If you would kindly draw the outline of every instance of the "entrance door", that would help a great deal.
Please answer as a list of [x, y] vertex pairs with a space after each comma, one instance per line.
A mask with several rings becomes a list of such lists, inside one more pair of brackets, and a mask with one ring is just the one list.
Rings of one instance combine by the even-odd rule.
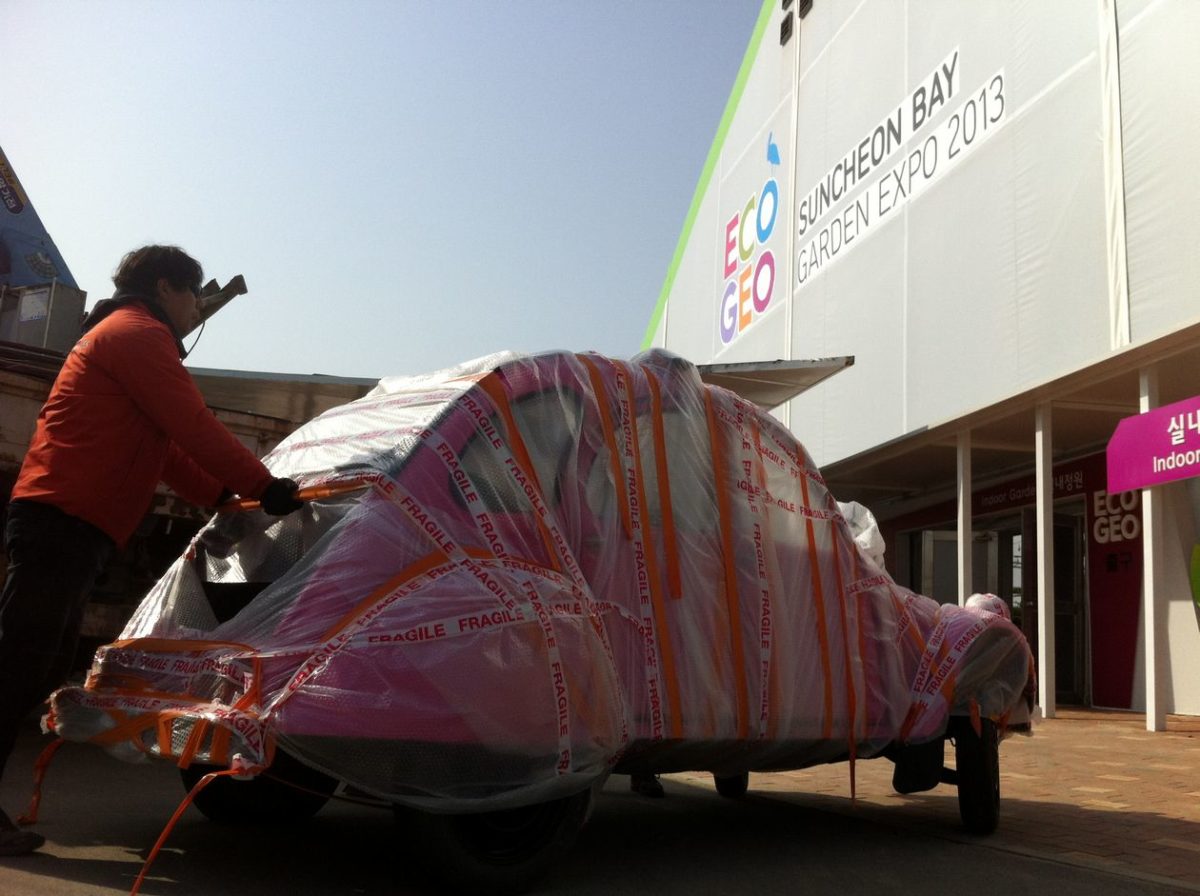
[[[922, 532], [920, 560], [921, 579], [918, 591], [944, 604], [959, 602], [958, 569], [958, 540], [956, 530], [926, 530]], [[999, 534], [992, 530], [982, 530], [973, 532], [971, 593], [999, 593]]]
[[[1056, 703], [1085, 705], [1088, 697], [1087, 666], [1086, 590], [1083, 503], [1058, 503], [1053, 521]], [[1022, 626], [1036, 659], [1040, 637], [1038, 621], [1039, 596], [1037, 585], [1038, 566], [1036, 528], [1036, 515], [1032, 509], [1023, 514], [1021, 582], [1023, 598]]]
[[1083, 705], [1087, 702], [1086, 662], [1085, 574], [1083, 508], [1080, 504], [1078, 515], [1054, 514], [1055, 652], [1056, 678], [1056, 701], [1065, 704]]

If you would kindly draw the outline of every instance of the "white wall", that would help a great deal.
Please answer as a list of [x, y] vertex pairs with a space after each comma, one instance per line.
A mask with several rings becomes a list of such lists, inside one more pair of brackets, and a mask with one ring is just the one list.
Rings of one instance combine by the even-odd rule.
[[[789, 422], [819, 463], [827, 464], [920, 428], [983, 407], [1030, 386], [1102, 359], [1119, 347], [1117, 313], [1125, 313], [1134, 343], [1200, 317], [1200, 220], [1179, 197], [1200, 195], [1200, 171], [1193, 148], [1200, 143], [1200, 5], [1192, 0], [1119, 0], [1114, 21], [1110, 0], [825, 0], [814, 5], [787, 46], [779, 46], [776, 3], [668, 295], [665, 317], [654, 342], [699, 362], [855, 356], [855, 366], [790, 404]], [[732, 281], [725, 273], [727, 227], [772, 178], [782, 202], [773, 234], [737, 271], [769, 249], [775, 260], [774, 296], [729, 342], [721, 338], [722, 302]], [[898, 112], [901, 135], [850, 190], [807, 227], [798, 210], [837, 165]], [[1127, 250], [1128, 272], [1113, 270], [1110, 260], [1117, 245]], [[1120, 87], [1104, 78], [1120, 46]], [[841, 229], [840, 249], [821, 254], [820, 234], [835, 242]], [[769, 136], [780, 150], [781, 165], [766, 160]], [[1118, 107], [1125, 127], [1105, 127]], [[909, 186], [904, 198], [896, 193], [897, 176]]]

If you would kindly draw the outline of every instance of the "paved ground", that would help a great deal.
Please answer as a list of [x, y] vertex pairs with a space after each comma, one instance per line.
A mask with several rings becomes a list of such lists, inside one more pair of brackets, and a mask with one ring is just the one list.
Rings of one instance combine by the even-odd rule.
[[[832, 896], [861, 892], [893, 894], [952, 892], [967, 887], [980, 896], [1052, 893], [1058, 896], [1200, 893], [1200, 717], [1171, 717], [1166, 733], [1147, 734], [1141, 715], [1064, 710], [1057, 719], [1039, 722], [1033, 738], [1010, 738], [1001, 746], [1003, 803], [999, 832], [987, 838], [961, 834], [954, 788], [905, 797], [890, 790], [891, 763], [881, 759], [857, 764], [857, 798], [851, 801], [847, 764], [751, 777], [751, 797], [739, 804], [715, 797], [708, 775], [666, 775], [667, 800], [647, 800], [628, 794], [626, 779], [614, 777], [591, 822], [568, 859], [538, 892], [590, 896], [616, 892], [679, 896], [742, 894]], [[151, 871], [144, 896], [214, 896], [230, 892], [279, 896], [431, 893], [411, 880], [410, 862], [386, 813], [333, 803], [304, 828], [254, 833], [209, 824], [189, 809]], [[11, 896], [119, 896], [127, 892], [151, 845], [183, 794], [176, 775], [167, 763], [127, 766], [90, 747], [67, 745], [50, 771], [39, 829], [50, 839], [39, 856], [0, 861], [0, 895]], [[26, 772], [40, 745], [31, 730], [14, 757], [0, 800], [15, 815], [30, 791]]]
[[941, 787], [932, 792], [902, 797], [890, 789], [891, 762], [860, 762], [857, 767], [857, 799], [851, 803], [848, 766], [836, 765], [795, 772], [752, 776], [750, 787], [793, 802], [860, 816], [913, 831], [970, 842], [1004, 852], [1033, 856], [1173, 885], [1200, 893], [1200, 716], [1170, 716], [1166, 732], [1148, 733], [1141, 714], [1065, 709], [1054, 719], [1037, 721], [1033, 737], [1011, 737], [1001, 745], [1002, 803], [999, 831], [987, 838], [976, 838], [954, 831], [958, 803], [953, 788]]

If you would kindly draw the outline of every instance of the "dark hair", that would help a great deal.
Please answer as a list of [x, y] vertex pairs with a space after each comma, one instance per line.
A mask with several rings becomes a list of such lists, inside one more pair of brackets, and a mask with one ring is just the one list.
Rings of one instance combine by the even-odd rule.
[[204, 279], [201, 265], [179, 248], [174, 246], [149, 245], [128, 252], [121, 261], [113, 277], [113, 281], [118, 290], [132, 292], [151, 297], [155, 296], [157, 283], [160, 278], [166, 278], [172, 287], [177, 290], [188, 289], [198, 292]]

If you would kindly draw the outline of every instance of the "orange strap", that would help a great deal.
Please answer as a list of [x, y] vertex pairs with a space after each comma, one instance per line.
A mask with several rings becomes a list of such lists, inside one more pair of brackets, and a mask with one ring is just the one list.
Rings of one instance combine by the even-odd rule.
[[223, 726], [217, 726], [213, 732], [210, 748], [210, 763], [219, 766], [229, 765], [230, 757], [229, 752], [232, 735], [231, 730]]
[[[494, 372], [480, 381], [479, 385], [489, 397], [503, 419], [513, 451], [524, 475], [534, 484], [539, 494], [544, 497], [546, 493], [535, 468], [514, 417], [508, 397], [498, 376]], [[533, 513], [533, 517], [536, 522], [550, 562], [555, 570], [562, 572], [562, 561], [558, 554], [555, 542], [545, 522], [539, 513]]]
[[214, 780], [218, 777], [233, 775], [242, 772], [231, 769], [209, 773], [203, 776], [184, 798], [167, 823], [155, 844], [148, 855], [130, 891], [130, 896], [137, 896], [151, 866], [167, 840], [175, 825], [199, 792], [209, 785]]
[[663, 544], [667, 568], [668, 595], [676, 601], [682, 597], [681, 574], [677, 539], [673, 512], [660, 387], [653, 372], [647, 369], [645, 372], [650, 391], [656, 473], [661, 508]]
[[[221, 754], [227, 754], [231, 736], [230, 730], [221, 725], [216, 725], [205, 719], [196, 719], [184, 747], [179, 756], [178, 763], [179, 768], [186, 768], [191, 765], [196, 754], [200, 749], [208, 732], [212, 730], [212, 738], [209, 748], [209, 763], [219, 764], [216, 757], [219, 746]], [[254, 693], [246, 693], [233, 704], [234, 709], [246, 711], [258, 701]]]
[[[822, 678], [824, 689], [824, 714], [823, 739], [830, 739], [832, 735], [833, 711], [832, 674], [824, 590], [819, 564], [813, 519], [806, 515], [805, 520], [809, 560], [812, 577], [813, 594], [817, 612], [818, 621], [817, 632], [822, 664]], [[800, 477], [803, 505], [806, 510], [811, 509], [809, 493], [807, 472], [801, 463], [800, 468]]]
[[[778, 665], [774, 660], [774, 647], [775, 641], [773, 637], [769, 641], [766, 675], [768, 680], [764, 684], [764, 692], [767, 698], [767, 716], [764, 735], [772, 740], [776, 735], [778, 725], [776, 717], [770, 710], [784, 706], [779, 678]], [[764, 452], [762, 448], [761, 432], [757, 416], [752, 416], [750, 420], [754, 449], [754, 457], [753, 462], [756, 484], [764, 498], [761, 514], [764, 528], [770, 526], [771, 512], [766, 467], [763, 461]], [[771, 590], [766, 590], [763, 595], [768, 602], [768, 610], [773, 610], [771, 603], [773, 596]], [[768, 570], [768, 585], [772, 584]]]
[[205, 736], [212, 726], [207, 720], [198, 718], [194, 722], [190, 733], [179, 756], [177, 764], [181, 768], [189, 767], [202, 744]]
[[651, 600], [653, 608], [662, 668], [664, 673], [670, 718], [671, 735], [675, 738], [682, 738], [682, 721], [679, 682], [671, 636], [662, 595], [662, 584], [657, 562], [654, 533], [650, 523], [639, 439], [638, 435], [632, 383], [632, 373], [630, 369], [622, 365], [625, 376], [625, 393], [631, 410], [630, 419], [635, 470], [635, 484], [639, 506], [646, 515], [643, 519], [641, 529]]
[[155, 726], [158, 722], [158, 714], [140, 715], [131, 718], [121, 710], [114, 708], [102, 709], [114, 722], [113, 727], [88, 737], [88, 742], [101, 746], [107, 746], [131, 740], [140, 746], [135, 739], [139, 734], [147, 729]]
[[726, 605], [729, 622], [729, 639], [732, 651], [732, 667], [737, 703], [738, 738], [747, 739], [749, 730], [749, 701], [745, 671], [745, 660], [735, 562], [732, 526], [732, 514], [728, 490], [718, 486], [729, 477], [722, 445], [722, 434], [717, 424], [712, 391], [705, 390], [706, 411], [714, 476], [714, 482], [718, 483], [716, 491], [722, 543]]
[[844, 684], [846, 693], [847, 735], [852, 766], [852, 790], [853, 788], [853, 761], [856, 755], [856, 731], [858, 695], [854, 677], [847, 608], [847, 595], [842, 568], [843, 547], [836, 530], [831, 533], [834, 549], [834, 565], [837, 593], [839, 597], [838, 606], [841, 622]]
[[[303, 502], [308, 502], [349, 493], [367, 488], [370, 484], [364, 481], [355, 480], [327, 485], [315, 485], [299, 489], [296, 494], [296, 498]], [[216, 512], [221, 514], [239, 511], [255, 510], [261, 508], [261, 503], [258, 499], [240, 498], [224, 503], [215, 508]]]
[[391, 591], [402, 586], [410, 580], [423, 574], [441, 563], [447, 562], [448, 558], [441, 550], [434, 550], [405, 568], [376, 588], [346, 613], [319, 638], [321, 642], [327, 641], [353, 622], [358, 616]]
[[623, 486], [614, 427], [611, 419], [605, 386], [599, 370], [592, 359], [580, 354], [579, 359], [587, 368], [595, 397], [597, 409], [601, 420], [602, 430], [609, 455], [610, 467], [622, 522], [627, 538], [632, 538], [631, 512], [628, 503], [628, 497]]
[[21, 825], [31, 825], [37, 823], [44, 779], [50, 763], [65, 741], [61, 736], [54, 740], [39, 754], [34, 767], [34, 785], [29, 804], [25, 812], [18, 816], [17, 823]]

